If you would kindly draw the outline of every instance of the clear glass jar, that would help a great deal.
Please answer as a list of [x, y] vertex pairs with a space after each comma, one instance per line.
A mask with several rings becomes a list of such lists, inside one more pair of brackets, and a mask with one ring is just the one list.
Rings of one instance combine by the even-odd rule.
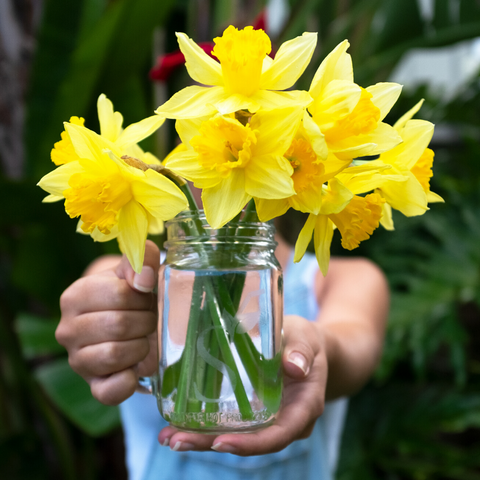
[[216, 433], [230, 431], [252, 431], [272, 423], [279, 408], [282, 394], [282, 369], [281, 364], [283, 308], [282, 271], [275, 257], [274, 225], [262, 223], [231, 222], [223, 228], [211, 229], [202, 213], [184, 212], [166, 224], [168, 239], [166, 243], [167, 255], [159, 275], [158, 383], [154, 389], [160, 412], [169, 423], [182, 430], [207, 433]]

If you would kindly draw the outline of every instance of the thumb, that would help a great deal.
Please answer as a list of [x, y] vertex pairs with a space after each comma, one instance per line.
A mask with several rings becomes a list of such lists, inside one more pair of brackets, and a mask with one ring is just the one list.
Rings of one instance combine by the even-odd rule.
[[285, 344], [283, 356], [283, 365], [285, 373], [292, 378], [300, 380], [306, 377], [309, 373], [319, 346], [318, 344], [316, 331], [309, 321], [301, 317], [294, 315], [287, 315], [284, 319], [284, 336]]
[[151, 241], [147, 239], [146, 243], [143, 267], [140, 273], [135, 273], [126, 256], [124, 255], [115, 270], [116, 275], [121, 279], [125, 279], [131, 288], [143, 293], [148, 293], [153, 291], [157, 284], [158, 278], [158, 273], [160, 262], [160, 252], [158, 247]]

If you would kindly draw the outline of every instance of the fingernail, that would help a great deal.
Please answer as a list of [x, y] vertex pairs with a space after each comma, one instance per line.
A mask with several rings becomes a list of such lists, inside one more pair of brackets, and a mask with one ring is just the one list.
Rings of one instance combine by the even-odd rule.
[[149, 266], [143, 266], [140, 274], [136, 273], [134, 276], [133, 284], [136, 289], [142, 292], [148, 293], [154, 290], [155, 284], [155, 276], [153, 268]]
[[228, 444], [225, 444], [221, 442], [220, 442], [210, 447], [214, 450], [221, 453], [229, 453], [233, 454], [237, 453], [238, 449]]
[[195, 445], [190, 443], [179, 441], [177, 441], [174, 447], [170, 449], [173, 451], [186, 451], [193, 450], [195, 447]]
[[170, 441], [171, 440], [167, 437], [161, 445], [165, 447], [169, 445]]
[[308, 370], [306, 358], [301, 354], [297, 352], [294, 352], [290, 354], [288, 358], [288, 362], [292, 363], [300, 368], [304, 373], [304, 375], [308, 375]]

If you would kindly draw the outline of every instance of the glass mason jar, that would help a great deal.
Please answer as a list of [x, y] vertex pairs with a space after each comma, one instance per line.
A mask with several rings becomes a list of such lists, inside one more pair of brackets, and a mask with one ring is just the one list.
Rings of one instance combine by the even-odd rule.
[[185, 212], [167, 223], [166, 259], [159, 271], [158, 377], [154, 391], [161, 414], [170, 424], [182, 430], [207, 433], [234, 431], [245, 432], [264, 427], [273, 422], [280, 405], [282, 392], [282, 369], [281, 365], [283, 306], [282, 273], [275, 254], [274, 225], [257, 222], [231, 222], [222, 228], [214, 229], [209, 226], [202, 212]]

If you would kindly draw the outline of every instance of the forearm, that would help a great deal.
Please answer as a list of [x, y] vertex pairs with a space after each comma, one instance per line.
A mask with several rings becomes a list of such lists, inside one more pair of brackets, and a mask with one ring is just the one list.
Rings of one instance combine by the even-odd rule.
[[359, 390], [369, 379], [377, 366], [381, 356], [382, 346], [380, 340], [376, 340], [377, 336], [376, 331], [369, 331], [366, 327], [355, 322], [334, 323], [324, 327], [322, 333], [325, 339], [325, 347], [327, 352], [328, 366], [328, 376], [326, 392], [326, 399], [331, 400], [343, 396], [350, 396]]
[[368, 381], [378, 364], [381, 356], [389, 304], [389, 296], [387, 282], [379, 269], [368, 261], [360, 260], [340, 260], [333, 265], [331, 274], [321, 292], [321, 311], [316, 324], [317, 330], [323, 339], [328, 363], [328, 376], [326, 398], [331, 399], [355, 393]]

